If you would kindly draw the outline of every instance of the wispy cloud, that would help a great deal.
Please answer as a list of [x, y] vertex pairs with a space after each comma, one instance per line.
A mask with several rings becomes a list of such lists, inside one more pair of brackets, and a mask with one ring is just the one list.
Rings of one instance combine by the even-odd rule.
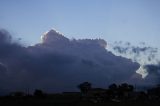
[[[143, 78], [150, 77], [151, 75], [153, 76], [153, 74], [151, 74], [151, 72], [155, 72], [156, 70], [156, 73], [154, 73], [155, 77], [157, 73], [157, 75], [159, 75], [158, 73], [159, 69], [158, 66], [159, 68], [160, 56], [159, 49], [155, 47], [152, 47], [148, 45], [144, 42], [139, 43], [139, 45], [135, 46], [133, 45], [129, 42], [124, 42], [120, 41], [118, 42], [114, 42], [111, 46], [111, 51], [118, 55], [132, 59], [132, 60], [141, 64], [141, 66], [137, 72], [138, 73], [142, 74]], [[158, 78], [157, 76], [156, 78]]]

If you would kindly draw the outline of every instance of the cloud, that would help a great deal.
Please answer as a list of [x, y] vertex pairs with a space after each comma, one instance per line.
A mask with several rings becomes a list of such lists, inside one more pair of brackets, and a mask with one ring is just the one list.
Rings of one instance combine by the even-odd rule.
[[0, 36], [1, 42], [0, 43], [2, 44], [6, 43], [4, 44], [11, 42], [11, 36], [10, 35], [6, 30], [2, 29], [0, 31]]
[[119, 41], [121, 42], [115, 42], [112, 46], [112, 48], [111, 46], [113, 52], [120, 55], [126, 55], [133, 59], [133, 60], [141, 63], [140, 60], [141, 59], [143, 58], [141, 57], [145, 57], [145, 62], [147, 62], [143, 64], [153, 63], [154, 60], [154, 63], [157, 63], [158, 60], [156, 59], [158, 55], [159, 51], [157, 50], [159, 49], [154, 47], [148, 46], [143, 42], [140, 43], [140, 45], [135, 46], [128, 42], [124, 43], [126, 42]]
[[145, 67], [144, 68], [148, 70], [149, 73], [155, 73], [160, 74], [159, 72], [160, 70], [160, 64], [155, 65], [153, 64], [148, 64], [150, 65], [145, 65]]
[[123, 45], [122, 44], [118, 44], [114, 43], [117, 45], [114, 45], [113, 49], [118, 52], [123, 54], [130, 53], [138, 55], [140, 55], [140, 53], [148, 53], [153, 54], [151, 53], [156, 53], [159, 51], [157, 50], [159, 49], [148, 46], [145, 46], [145, 45], [141, 47], [142, 46], [132, 46], [131, 43], [127, 42]]
[[105, 87], [107, 83], [108, 84], [115, 82], [116, 83], [133, 81], [132, 76], [136, 75], [135, 71], [139, 68], [139, 64], [128, 59], [118, 56], [114, 55], [106, 49], [107, 43], [102, 39], [81, 39], [77, 40], [75, 39], [71, 40], [67, 38], [62, 34], [54, 30], [50, 30], [41, 37], [42, 42], [37, 44], [33, 46], [23, 47], [17, 43], [13, 42], [11, 36], [5, 31], [0, 31], [0, 43], [1, 41], [0, 50], [0, 73], [1, 73], [0, 86], [4, 91], [23, 90], [29, 89], [32, 91], [37, 88], [42, 89], [49, 92], [56, 92], [72, 90], [77, 90], [76, 85], [84, 81], [92, 82], [95, 86]]
[[135, 46], [128, 42], [124, 43], [126, 42], [119, 41], [121, 42], [117, 42], [113, 43], [112, 48], [111, 46], [111, 51], [118, 55], [122, 55], [121, 56], [129, 58], [136, 62], [138, 62], [141, 66], [137, 72], [137, 73], [142, 74], [142, 77], [145, 78], [145, 81], [151, 84], [155, 84], [159, 83], [160, 79], [158, 76], [159, 76], [159, 59], [160, 61], [159, 49], [154, 47], [148, 46], [145, 42], [141, 42], [139, 45]]
[[3, 73], [4, 75], [7, 70], [6, 67], [2, 64], [0, 62], [0, 70], [1, 76]]
[[160, 82], [160, 64], [147, 64], [149, 65], [145, 65], [144, 68], [145, 69], [146, 69], [149, 74], [146, 78], [146, 81], [147, 79], [150, 83], [154, 83], [159, 84]]

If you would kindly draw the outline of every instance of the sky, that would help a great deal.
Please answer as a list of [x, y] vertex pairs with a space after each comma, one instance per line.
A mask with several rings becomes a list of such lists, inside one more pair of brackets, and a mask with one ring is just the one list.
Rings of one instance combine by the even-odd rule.
[[160, 0], [0, 0], [0, 28], [6, 29], [12, 33], [15, 38], [21, 38], [23, 42], [27, 45], [31, 45], [40, 42], [40, 36], [45, 32], [53, 28], [54, 28], [61, 32], [69, 38], [104, 38], [107, 42], [122, 41], [128, 41], [134, 44], [141, 42], [145, 42], [155, 47], [159, 47], [160, 31], [160, 9], [159, 4], [160, 6]]

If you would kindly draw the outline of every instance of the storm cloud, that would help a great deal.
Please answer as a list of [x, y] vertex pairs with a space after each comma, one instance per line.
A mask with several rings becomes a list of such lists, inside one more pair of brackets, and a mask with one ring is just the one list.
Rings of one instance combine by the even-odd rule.
[[160, 64], [148, 64], [144, 66], [144, 70], [145, 68], [149, 74], [147, 78], [145, 79], [148, 80], [150, 82], [158, 84], [160, 83]]
[[19, 44], [12, 41], [12, 37], [8, 32], [4, 30], [0, 30], [0, 85], [0, 89], [8, 92], [18, 90], [23, 90], [30, 89], [31, 91], [37, 88], [44, 90], [48, 92], [56, 92], [76, 90], [76, 85], [84, 81], [88, 81], [92, 83], [96, 86], [105, 87], [109, 84], [114, 82], [115, 83], [119, 83], [124, 82], [133, 81], [132, 77], [136, 74], [135, 71], [139, 68], [139, 64], [123, 57], [114, 55], [106, 49], [107, 45], [106, 41], [102, 39], [81, 39], [77, 40], [75, 39], [71, 40], [67, 38], [62, 34], [54, 30], [51, 30], [47, 32], [41, 37], [42, 41], [36, 45], [25, 47]]

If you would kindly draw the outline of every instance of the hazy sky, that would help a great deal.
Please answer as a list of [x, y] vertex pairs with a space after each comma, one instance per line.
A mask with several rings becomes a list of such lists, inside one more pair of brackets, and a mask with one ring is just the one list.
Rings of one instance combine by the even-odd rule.
[[115, 41], [128, 41], [134, 43], [134, 44], [140, 42], [145, 42], [153, 46], [159, 47], [160, 31], [160, 0], [0, 0], [0, 27], [9, 30], [15, 37], [20, 38], [28, 44], [32, 44], [36, 43], [40, 41], [40, 36], [49, 29], [54, 28], [61, 32], [70, 38], [104, 38], [105, 40], [110, 42]]

